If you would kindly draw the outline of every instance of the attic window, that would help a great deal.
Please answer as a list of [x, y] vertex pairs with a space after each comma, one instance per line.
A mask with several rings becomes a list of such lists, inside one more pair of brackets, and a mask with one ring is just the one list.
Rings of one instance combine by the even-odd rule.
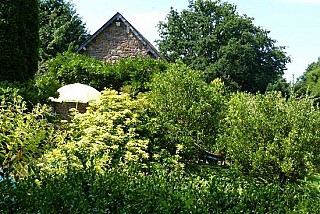
[[116, 26], [119, 27], [120, 27], [121, 23], [118, 21], [116, 21]]

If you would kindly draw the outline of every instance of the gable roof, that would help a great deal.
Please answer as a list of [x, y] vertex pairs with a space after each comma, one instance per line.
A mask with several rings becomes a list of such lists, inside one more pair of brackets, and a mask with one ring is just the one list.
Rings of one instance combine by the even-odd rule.
[[86, 41], [78, 48], [76, 52], [79, 53], [83, 48], [85, 51], [85, 47], [102, 32], [112, 23], [115, 21], [117, 21], [121, 20], [127, 27], [127, 28], [131, 30], [132, 32], [136, 37], [144, 46], [155, 58], [163, 58], [156, 48], [135, 28], [118, 12], [108, 21], [98, 30]]

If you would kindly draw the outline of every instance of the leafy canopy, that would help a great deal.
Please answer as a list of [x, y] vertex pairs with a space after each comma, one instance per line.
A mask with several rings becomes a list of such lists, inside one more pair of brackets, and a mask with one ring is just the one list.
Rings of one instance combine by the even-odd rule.
[[151, 90], [149, 98], [153, 106], [156, 113], [158, 126], [162, 127], [162, 132], [159, 137], [160, 144], [173, 153], [175, 152], [175, 149], [180, 150], [185, 159], [198, 159], [199, 153], [210, 152], [214, 152], [213, 147], [216, 135], [223, 116], [225, 100], [224, 93], [224, 85], [218, 78], [209, 84], [203, 81], [202, 72], [191, 69], [179, 61], [178, 63], [170, 64], [166, 71], [155, 75], [151, 83]]
[[129, 91], [133, 93], [143, 92], [149, 90], [148, 83], [151, 79], [152, 75], [157, 72], [161, 72], [166, 69], [167, 63], [163, 61], [149, 58], [138, 57], [134, 59], [122, 59], [115, 63], [111, 64], [102, 62], [93, 58], [70, 52], [64, 52], [63, 54], [59, 54], [52, 59], [45, 62], [41, 68], [39, 81], [38, 82], [42, 89], [50, 94], [62, 85], [71, 84], [77, 82], [90, 85], [100, 91], [107, 87], [117, 90]]
[[210, 81], [219, 76], [224, 81], [243, 90], [253, 92], [259, 91], [264, 92], [269, 83], [276, 81], [283, 73], [289, 60], [284, 51], [284, 47], [279, 47], [275, 45], [276, 41], [272, 39], [268, 36], [269, 31], [263, 29], [254, 25], [252, 19], [245, 15], [241, 16], [237, 13], [234, 5], [222, 1], [199, 0], [193, 1], [191, 0], [188, 9], [182, 10], [180, 13], [172, 8], [167, 16], [167, 21], [159, 23], [159, 31], [161, 39], [158, 41], [160, 52], [171, 62], [180, 59], [186, 64], [196, 69], [206, 71], [208, 80]]
[[63, 0], [40, 0], [40, 32], [39, 30], [40, 37], [40, 59], [45, 60], [49, 59], [57, 55], [57, 53], [61, 53], [68, 50], [70, 44], [73, 45], [79, 45], [83, 42], [88, 38], [88, 33], [83, 22], [77, 13], [73, 5], [69, 1]]
[[316, 61], [318, 62], [314, 62], [309, 65], [308, 66], [304, 74], [298, 78], [298, 80], [295, 86], [296, 91], [301, 95], [305, 95], [307, 94], [314, 97], [319, 98], [320, 94], [320, 60]]

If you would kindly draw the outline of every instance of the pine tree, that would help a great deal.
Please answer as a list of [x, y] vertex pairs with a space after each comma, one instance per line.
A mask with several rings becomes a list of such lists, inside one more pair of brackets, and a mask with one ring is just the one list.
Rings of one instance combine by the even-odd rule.
[[0, 45], [1, 49], [0, 60], [0, 81], [6, 80], [12, 82], [17, 81], [24, 82], [33, 77], [33, 76], [37, 70], [38, 60], [39, 32], [39, 16], [38, 11], [39, 6], [38, 0], [27, 0], [29, 1], [21, 0], [0, 0]]

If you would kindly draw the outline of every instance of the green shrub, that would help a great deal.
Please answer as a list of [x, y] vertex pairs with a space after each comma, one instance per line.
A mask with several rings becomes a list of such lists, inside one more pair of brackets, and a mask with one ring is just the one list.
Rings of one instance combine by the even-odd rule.
[[225, 149], [227, 156], [227, 160], [231, 166], [251, 175], [257, 177], [271, 181], [275, 181], [283, 183], [295, 181], [304, 177], [311, 172], [319, 170], [319, 157], [320, 133], [318, 129], [320, 122], [320, 111], [314, 107], [313, 101], [307, 98], [303, 99], [298, 99], [292, 96], [287, 100], [278, 93], [275, 92], [264, 95], [254, 95], [243, 93], [237, 93], [232, 95], [228, 105], [227, 115], [224, 121], [224, 125], [221, 129], [221, 136], [218, 138], [219, 146]]
[[224, 85], [218, 78], [209, 84], [203, 81], [203, 77], [200, 71], [193, 70], [179, 62], [175, 64], [171, 64], [165, 72], [157, 74], [152, 81], [151, 86], [151, 91], [148, 97], [155, 112], [156, 121], [155, 125], [160, 128], [159, 145], [165, 147], [170, 151], [181, 150], [183, 156], [188, 160], [198, 158], [198, 153], [209, 152], [214, 152], [215, 139], [221, 120], [224, 116], [225, 102], [226, 98], [224, 94]]
[[13, 176], [25, 176], [25, 167], [32, 162], [43, 153], [46, 148], [51, 147], [54, 141], [53, 137], [54, 129], [54, 124], [48, 123], [48, 114], [50, 111], [47, 106], [37, 105], [29, 112], [27, 111], [26, 102], [22, 101], [22, 97], [16, 94], [18, 90], [11, 89], [7, 89], [8, 94], [12, 92], [9, 98], [0, 87], [0, 96], [0, 167], [5, 174]]
[[18, 95], [19, 89], [15, 87], [9, 87], [13, 84], [6, 81], [4, 82], [0, 82], [0, 98], [1, 100], [5, 99], [10, 102], [13, 102], [16, 98]]
[[166, 63], [162, 61], [149, 58], [143, 58], [139, 57], [134, 59], [123, 59], [113, 64], [104, 63], [98, 60], [74, 53], [66, 52], [61, 54], [45, 63], [40, 73], [46, 76], [53, 76], [63, 85], [77, 82], [90, 85], [100, 91], [104, 89], [105, 87], [114, 89], [119, 91], [125, 86], [130, 86], [130, 88], [134, 93], [147, 91], [148, 87], [147, 83], [151, 80], [151, 77], [154, 73], [162, 71], [166, 69]]
[[[38, 169], [33, 170], [34, 174], [25, 180], [18, 182], [15, 189], [6, 189], [3, 191], [11, 194], [0, 198], [0, 212], [5, 213], [14, 213], [18, 212], [25, 213], [264, 213], [317, 213], [320, 207], [319, 191], [301, 184], [289, 185], [282, 187], [276, 184], [266, 184], [253, 178], [243, 176], [234, 171], [221, 171], [209, 170], [207, 175], [203, 177], [196, 174], [186, 174], [179, 171], [169, 171], [158, 163], [151, 173], [142, 174], [138, 171], [132, 170], [125, 172], [119, 170], [107, 171], [103, 174], [99, 173], [92, 167], [79, 170], [71, 163], [63, 174], [51, 174]], [[4, 195], [1, 190], [0, 196]]]
[[146, 58], [138, 57], [134, 59], [127, 59], [121, 60], [113, 65], [113, 69], [112, 73], [114, 73], [116, 82], [114, 86], [115, 89], [121, 88], [126, 85], [131, 87], [132, 92], [136, 93], [149, 91], [149, 84], [154, 74], [164, 72], [167, 68], [167, 63], [161, 60], [157, 60], [150, 58]]
[[34, 94], [35, 102], [37, 103], [48, 104], [49, 102], [49, 97], [58, 97], [59, 95], [59, 93], [57, 91], [62, 85], [58, 80], [55, 75], [52, 75], [49, 74], [45, 75], [37, 75], [34, 81], [33, 82]]
[[26, 103], [28, 109], [32, 109], [37, 103], [38, 99], [36, 89], [33, 80], [28, 80], [27, 82], [23, 83], [16, 82], [0, 81], [0, 99], [5, 97], [10, 99], [11, 100], [18, 95], [21, 96]]
[[49, 97], [57, 97], [58, 95], [57, 89], [61, 87], [61, 86], [55, 78], [54, 76], [50, 75], [47, 75], [43, 76], [38, 76], [34, 79], [31, 80], [31, 79], [24, 83], [15, 82], [1, 81], [0, 84], [0, 97], [2, 93], [7, 93], [3, 91], [6, 91], [9, 87], [9, 90], [13, 89], [15, 90], [17, 95], [21, 96], [26, 103], [28, 110], [30, 110], [39, 103], [44, 104], [48, 104], [49, 102]]
[[[262, 176], [248, 166], [249, 175], [245, 175], [243, 166], [235, 165], [237, 159], [229, 159], [232, 167], [224, 169], [207, 165], [185, 168], [179, 161], [179, 148], [171, 156], [167, 148], [151, 137], [159, 134], [162, 128], [159, 118], [152, 118], [157, 113], [150, 107], [156, 107], [143, 96], [133, 99], [129, 94], [120, 94], [113, 90], [107, 89], [103, 92], [100, 100], [91, 104], [85, 114], [75, 114], [71, 122], [61, 125], [59, 129], [54, 131], [41, 114], [36, 117], [21, 110], [20, 105], [12, 105], [19, 97], [13, 96], [8, 105], [2, 105], [3, 115], [17, 118], [9, 123], [0, 120], [9, 129], [5, 129], [19, 139], [11, 138], [10, 142], [15, 140], [20, 142], [21, 136], [33, 137], [35, 141], [25, 140], [23, 144], [30, 153], [39, 152], [40, 159], [33, 160], [34, 156], [22, 160], [29, 162], [23, 176], [12, 185], [8, 180], [0, 182], [0, 213], [7, 213], [317, 213], [320, 208], [319, 189], [303, 182], [281, 185], [276, 182], [268, 183], [259, 178], [271, 179]], [[287, 101], [272, 94], [255, 96], [241, 93], [231, 95], [225, 124], [226, 132], [219, 140], [229, 134], [234, 137], [238, 130], [248, 124], [249, 128], [244, 130], [247, 135], [256, 133], [248, 130], [253, 128], [261, 138], [268, 132], [264, 132], [255, 125], [260, 123], [267, 130], [275, 131], [280, 121], [293, 131], [302, 128], [309, 130], [316, 123], [308, 124], [302, 120], [308, 118], [312, 121], [317, 119], [312, 102], [308, 100], [301, 101], [291, 98]], [[197, 84], [215, 96], [223, 96], [220, 92], [222, 85], [217, 79], [211, 86]], [[40, 144], [36, 147], [28, 144], [40, 139], [45, 144], [55, 143], [54, 148]], [[307, 131], [296, 133], [294, 140], [307, 139]], [[246, 122], [232, 129], [229, 125], [241, 119]], [[252, 152], [243, 154], [250, 160], [257, 159]], [[300, 155], [296, 150], [297, 144], [291, 143], [295, 154]], [[1, 141], [8, 136], [0, 132]], [[18, 130], [22, 130], [28, 134], [18, 135]], [[289, 121], [282, 120], [286, 114]], [[268, 117], [268, 123], [262, 123]], [[302, 110], [291, 116], [298, 109]], [[243, 171], [232, 168], [236, 166]], [[224, 144], [226, 149], [232, 148]], [[280, 129], [281, 134], [286, 129]], [[47, 134], [42, 131], [44, 127]], [[19, 154], [19, 149], [14, 151]], [[150, 123], [153, 127], [147, 127]], [[14, 111], [3, 111], [10, 109]]]
[[[102, 92], [101, 98], [96, 103], [91, 104], [87, 109], [87, 112], [83, 114], [76, 114], [70, 123], [65, 125], [67, 133], [62, 133], [61, 140], [56, 149], [48, 152], [43, 159], [47, 170], [63, 174], [63, 170], [70, 164], [79, 166], [79, 170], [83, 166], [93, 166], [102, 173], [107, 170], [112, 170], [113, 168], [120, 167], [124, 170], [131, 164], [135, 164], [142, 170], [147, 170], [148, 164], [151, 160], [149, 152], [149, 137], [139, 133], [138, 128], [141, 124], [140, 115], [144, 115], [145, 110], [140, 102], [144, 102], [144, 98], [132, 99], [129, 94], [118, 94], [117, 91], [107, 89]], [[66, 162], [68, 156], [72, 162]], [[155, 155], [151, 158], [156, 158], [160, 155]]]

